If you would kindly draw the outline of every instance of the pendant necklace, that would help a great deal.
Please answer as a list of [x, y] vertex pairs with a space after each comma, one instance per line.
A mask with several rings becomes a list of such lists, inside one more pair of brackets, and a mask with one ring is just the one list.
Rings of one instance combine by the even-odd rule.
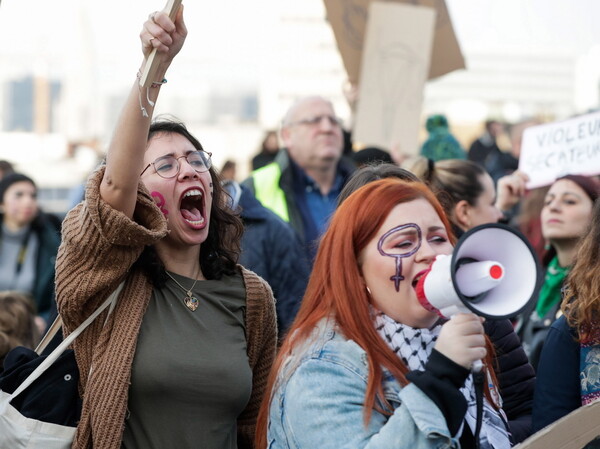
[[199, 304], [199, 300], [195, 297], [193, 295], [192, 291], [196, 284], [198, 280], [197, 278], [192, 285], [189, 290], [185, 289], [178, 281], [165, 270], [165, 272], [177, 285], [179, 287], [187, 294], [183, 299], [184, 303], [189, 310], [193, 312], [198, 308]]

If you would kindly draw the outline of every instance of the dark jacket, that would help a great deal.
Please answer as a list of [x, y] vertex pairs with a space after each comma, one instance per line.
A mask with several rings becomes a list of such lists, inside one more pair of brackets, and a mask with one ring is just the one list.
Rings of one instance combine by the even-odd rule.
[[502, 177], [510, 174], [518, 169], [519, 160], [509, 153], [498, 150], [490, 153], [485, 160], [484, 167], [493, 179], [495, 183]]
[[534, 389], [535, 385], [535, 373], [533, 368], [530, 364], [510, 321], [505, 319], [502, 320], [487, 320], [484, 324], [485, 331], [493, 344], [496, 352], [495, 367], [498, 378], [499, 388], [503, 403], [503, 409], [508, 418], [511, 435], [511, 442], [515, 444], [524, 440], [531, 434], [531, 426]]
[[[48, 320], [50, 315], [55, 314], [56, 308], [54, 286], [55, 264], [58, 248], [60, 244], [60, 231], [57, 227], [56, 219], [48, 214], [40, 212], [32, 223], [32, 230], [38, 238], [39, 243], [38, 250], [36, 257], [36, 268], [34, 285], [31, 293], [35, 301], [38, 314]], [[0, 220], [4, 219], [0, 213]]]
[[252, 170], [256, 170], [266, 165], [267, 165], [273, 161], [276, 155], [276, 153], [269, 153], [261, 152], [253, 157], [251, 162], [252, 168]]
[[60, 234], [60, 230], [56, 228], [52, 220], [44, 214], [40, 216], [34, 228], [38, 235], [40, 244], [38, 251], [36, 269], [36, 279], [33, 292], [34, 297], [38, 306], [38, 313], [47, 320], [52, 313], [52, 311], [56, 309], [54, 281], [56, 256], [61, 239]]
[[[521, 340], [526, 353], [532, 366], [537, 371], [544, 344], [551, 326], [554, 321], [561, 316], [561, 301], [558, 301], [550, 307], [543, 317], [539, 317], [536, 311], [537, 300], [529, 303], [520, 316], [516, 327], [518, 336]], [[548, 274], [548, 264], [551, 257], [547, 255], [544, 258], [545, 265], [544, 276]], [[566, 276], [560, 287], [562, 298], [562, 293], [565, 283]]]
[[307, 283], [310, 271], [301, 242], [293, 229], [275, 214], [260, 204], [247, 188], [242, 187], [242, 192], [239, 200], [240, 214], [244, 224], [244, 233], [242, 239], [242, 250], [240, 258], [241, 265], [255, 272], [269, 283], [276, 299], [277, 319], [280, 339], [284, 335], [294, 319], [299, 308]]
[[536, 371], [539, 369], [540, 357], [552, 323], [560, 316], [560, 309], [561, 303], [559, 302], [550, 308], [548, 312], [540, 319], [534, 309], [532, 311], [526, 310], [522, 316], [523, 323], [520, 330], [520, 337], [522, 341], [530, 362]]
[[468, 151], [467, 156], [468, 159], [479, 164], [484, 167], [487, 159], [489, 155], [493, 153], [497, 153], [501, 151], [496, 142], [495, 138], [488, 133], [486, 133], [481, 137], [475, 140], [471, 145]]
[[533, 431], [536, 432], [580, 407], [582, 402], [580, 383], [580, 345], [576, 340], [576, 331], [569, 327], [564, 316], [560, 316], [549, 329], [539, 363], [533, 410]]
[[[303, 242], [305, 240], [304, 225], [301, 209], [297, 203], [295, 198], [295, 194], [299, 181], [295, 179], [294, 172], [287, 149], [281, 149], [277, 155], [273, 163], [266, 166], [259, 170], [269, 169], [274, 164], [278, 166], [277, 177], [278, 177], [277, 184], [279, 189], [285, 197], [288, 218], [283, 220], [288, 222], [292, 228], [296, 231]], [[342, 157], [338, 165], [338, 170], [344, 177], [345, 182], [355, 169], [354, 163]], [[251, 176], [241, 184], [248, 188], [260, 201], [261, 195], [256, 191], [262, 187], [255, 184], [255, 171]], [[263, 203], [264, 206], [270, 209], [269, 204]]]

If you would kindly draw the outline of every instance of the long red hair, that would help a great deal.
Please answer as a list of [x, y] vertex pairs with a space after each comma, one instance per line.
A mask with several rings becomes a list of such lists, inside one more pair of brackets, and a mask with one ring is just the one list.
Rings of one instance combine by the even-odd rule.
[[[307, 339], [319, 321], [327, 316], [335, 319], [338, 328], [346, 338], [352, 340], [365, 350], [367, 356], [369, 372], [364, 408], [365, 424], [369, 420], [377, 397], [386, 404], [382, 389], [382, 370], [385, 366], [402, 385], [408, 384], [405, 375], [409, 370], [377, 332], [371, 318], [370, 307], [371, 300], [365, 288], [357, 260], [361, 251], [373, 238], [393, 208], [399, 204], [422, 198], [426, 200], [433, 206], [444, 225], [452, 243], [455, 243], [449, 222], [440, 204], [433, 193], [423, 184], [416, 182], [406, 182], [395, 179], [384, 179], [367, 184], [357, 190], [340, 205], [321, 241], [306, 292], [299, 311], [279, 351], [272, 368], [261, 408], [258, 415], [255, 442], [257, 448], [267, 448], [267, 428], [270, 404], [277, 377], [283, 363], [297, 345]], [[490, 367], [491, 355], [489, 349], [486, 361]]]

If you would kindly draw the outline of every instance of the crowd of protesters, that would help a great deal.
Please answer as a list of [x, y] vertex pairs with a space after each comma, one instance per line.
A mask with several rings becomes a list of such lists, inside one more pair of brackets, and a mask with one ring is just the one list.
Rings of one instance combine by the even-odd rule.
[[[62, 224], [39, 208], [35, 181], [2, 162], [0, 185], [0, 360], [17, 345], [33, 347], [58, 314], [68, 335], [121, 284], [123, 288], [111, 316], [95, 322], [73, 346], [77, 357], [83, 406], [73, 446], [77, 448], [408, 448], [509, 448], [581, 406], [600, 398], [600, 277], [597, 272], [600, 243], [600, 182], [594, 178], [568, 173], [541, 190], [527, 191], [527, 175], [518, 170], [519, 147], [501, 149], [498, 140], [506, 125], [494, 119], [485, 123], [485, 133], [464, 150], [442, 114], [427, 118], [428, 137], [418, 154], [399, 167], [384, 149], [370, 147], [348, 152], [349, 137], [329, 100], [316, 95], [297, 99], [283, 116], [280, 130], [266, 132], [260, 151], [252, 160], [252, 173], [242, 183], [235, 179], [235, 163], [229, 160], [220, 172], [212, 166], [211, 153], [179, 120], [153, 119], [153, 110], [169, 68], [187, 39], [182, 7], [173, 20], [164, 12], [151, 13], [141, 30], [141, 74], [153, 49], [163, 55], [153, 83], [141, 93], [136, 80], [122, 109], [104, 163], [88, 178], [83, 200], [68, 213]], [[459, 313], [449, 320], [420, 305], [416, 287], [438, 255], [449, 255], [460, 236], [481, 224], [502, 222], [522, 232], [536, 250], [543, 270], [540, 292], [520, 315], [510, 319], [484, 319], [472, 313]], [[516, 143], [524, 127], [517, 123], [511, 131]]]

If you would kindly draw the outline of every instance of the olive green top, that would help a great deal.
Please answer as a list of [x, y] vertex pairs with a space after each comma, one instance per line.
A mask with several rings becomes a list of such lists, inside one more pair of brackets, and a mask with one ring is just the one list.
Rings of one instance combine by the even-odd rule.
[[[218, 280], [198, 281], [192, 293], [200, 301], [196, 311], [189, 310], [184, 303], [186, 293], [170, 278], [162, 289], [155, 289], [143, 319], [132, 368], [131, 385], [129, 389], [128, 408], [122, 447], [127, 449], [202, 448], [237, 449], [237, 418], [247, 405], [252, 390], [252, 372], [249, 366], [245, 333], [245, 302], [246, 294], [241, 273]], [[194, 280], [169, 272], [186, 290], [192, 286]]]

